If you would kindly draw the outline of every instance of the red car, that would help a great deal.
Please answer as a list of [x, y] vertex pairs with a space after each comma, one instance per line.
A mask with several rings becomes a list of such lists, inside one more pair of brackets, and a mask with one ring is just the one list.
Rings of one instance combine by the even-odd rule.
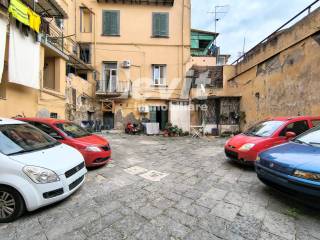
[[235, 136], [228, 140], [225, 145], [225, 153], [228, 158], [244, 164], [253, 165], [259, 153], [271, 147], [287, 142], [296, 136], [304, 132], [313, 127], [320, 125], [320, 117], [298, 116], [300, 117], [279, 117], [263, 121], [253, 126], [243, 133]]
[[19, 118], [17, 119], [28, 123], [33, 125], [41, 130], [45, 132], [60, 142], [66, 144], [75, 148], [82, 153], [86, 163], [86, 167], [92, 167], [101, 166], [107, 164], [111, 159], [111, 149], [108, 141], [102, 137], [92, 134], [88, 132], [84, 129], [76, 124], [65, 120], [61, 120], [48, 118]]

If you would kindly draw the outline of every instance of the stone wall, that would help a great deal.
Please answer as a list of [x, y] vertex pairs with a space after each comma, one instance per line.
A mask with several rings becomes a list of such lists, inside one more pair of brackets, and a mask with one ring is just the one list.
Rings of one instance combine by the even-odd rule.
[[230, 96], [241, 96], [241, 101], [240, 110], [245, 116], [242, 120], [242, 128], [247, 128], [245, 127], [270, 116], [320, 115], [320, 94], [319, 96], [320, 83], [319, 79], [320, 73], [320, 10], [318, 9], [306, 17], [290, 28], [283, 30], [264, 43], [257, 46], [251, 51], [247, 55], [241, 62], [232, 67], [234, 70], [228, 71], [229, 75], [225, 75], [225, 79], [226, 85], [220, 94]]

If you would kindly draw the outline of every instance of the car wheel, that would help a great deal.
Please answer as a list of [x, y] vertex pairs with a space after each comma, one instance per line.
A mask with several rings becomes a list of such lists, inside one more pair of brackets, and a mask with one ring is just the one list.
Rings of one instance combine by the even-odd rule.
[[0, 186], [0, 223], [4, 223], [11, 222], [15, 220], [21, 216], [24, 212], [25, 210], [25, 206], [24, 201], [22, 197], [17, 191], [12, 188], [5, 186]]

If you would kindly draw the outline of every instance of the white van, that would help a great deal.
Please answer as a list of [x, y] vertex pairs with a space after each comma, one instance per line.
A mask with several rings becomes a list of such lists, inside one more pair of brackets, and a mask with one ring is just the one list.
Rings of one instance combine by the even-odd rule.
[[84, 183], [86, 171], [83, 157], [78, 151], [66, 145], [60, 143], [45, 133], [30, 125], [20, 121], [9, 119], [0, 118], [0, 222], [9, 222], [14, 220], [21, 216], [25, 210], [32, 211], [61, 200], [67, 197], [77, 190]]

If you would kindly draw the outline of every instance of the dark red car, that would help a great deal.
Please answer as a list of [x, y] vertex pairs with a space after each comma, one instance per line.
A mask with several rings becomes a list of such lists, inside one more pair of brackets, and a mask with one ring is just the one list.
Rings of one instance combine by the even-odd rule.
[[271, 147], [287, 142], [292, 139], [296, 136], [301, 134], [311, 128], [320, 125], [320, 117], [298, 116], [300, 117], [279, 117], [266, 120], [256, 124], [243, 133], [235, 136], [227, 141], [225, 145], [225, 153], [228, 158], [239, 162], [244, 164], [253, 165], [259, 153]]
[[76, 124], [65, 120], [54, 119], [48, 118], [19, 118], [17, 119], [28, 123], [36, 127], [45, 132], [60, 142], [66, 144], [75, 148], [81, 152], [85, 160], [87, 167], [91, 167], [100, 166], [107, 164], [111, 159], [111, 149], [108, 141], [104, 138], [97, 135], [92, 134], [88, 132], [84, 129]]

